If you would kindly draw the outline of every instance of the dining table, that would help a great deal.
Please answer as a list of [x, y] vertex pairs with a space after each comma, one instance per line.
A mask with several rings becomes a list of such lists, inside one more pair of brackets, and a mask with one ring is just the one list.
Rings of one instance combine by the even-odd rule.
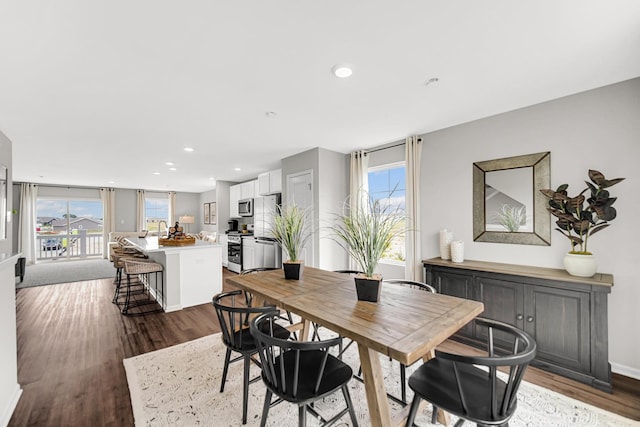
[[421, 359], [425, 361], [431, 358], [436, 347], [485, 310], [481, 302], [428, 292], [389, 283], [383, 283], [379, 302], [358, 301], [353, 276], [305, 266], [299, 280], [286, 280], [282, 270], [273, 270], [252, 274], [234, 276], [226, 279], [228, 283], [253, 295], [253, 305], [258, 306], [268, 302], [300, 316], [303, 320], [298, 327], [301, 333], [299, 339], [304, 339], [308, 337], [311, 322], [321, 325], [357, 343], [370, 418], [372, 427], [404, 425], [410, 405], [392, 413], [387, 397], [380, 360], [380, 353], [408, 366]]

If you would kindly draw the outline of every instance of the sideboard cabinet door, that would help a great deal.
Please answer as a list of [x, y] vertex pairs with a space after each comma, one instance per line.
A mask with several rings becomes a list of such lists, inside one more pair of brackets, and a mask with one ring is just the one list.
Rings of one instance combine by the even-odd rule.
[[[458, 274], [434, 270], [430, 278], [426, 279], [428, 283], [435, 287], [438, 293], [468, 299], [473, 299], [473, 293], [472, 289], [473, 285], [473, 277], [467, 274]], [[462, 337], [473, 338], [473, 328], [471, 324], [467, 324], [458, 331], [457, 335]]]
[[563, 367], [584, 372], [589, 372], [590, 366], [590, 297], [589, 293], [543, 286], [525, 286], [525, 315], [524, 330], [535, 337], [537, 345], [537, 358], [544, 361]]
[[[476, 280], [476, 284], [475, 289], [476, 295], [474, 299], [484, 303], [484, 311], [481, 316], [487, 318], [504, 322], [523, 329], [525, 319], [524, 298], [524, 287], [521, 283], [479, 276]], [[498, 346], [508, 349], [512, 346], [511, 341], [506, 334], [496, 331], [495, 334], [495, 341]], [[487, 341], [487, 328], [476, 327], [475, 333], [475, 338], [485, 342]]]

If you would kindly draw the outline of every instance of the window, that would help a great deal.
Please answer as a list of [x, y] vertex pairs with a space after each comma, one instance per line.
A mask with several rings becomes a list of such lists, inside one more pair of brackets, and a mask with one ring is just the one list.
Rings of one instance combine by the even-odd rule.
[[[368, 173], [368, 179], [369, 193], [373, 200], [378, 201], [382, 204], [388, 205], [391, 210], [405, 213], [405, 197], [406, 191], [405, 166], [405, 162], [401, 162], [369, 168]], [[386, 261], [391, 261], [404, 263], [405, 259], [405, 241], [404, 232], [393, 241], [389, 250], [384, 254], [382, 259]], [[405, 223], [398, 225], [405, 229]]]
[[168, 222], [169, 218], [169, 201], [167, 197], [145, 197], [145, 217], [146, 229], [150, 232], [158, 232], [160, 221]]
[[36, 208], [37, 224], [36, 228], [37, 244], [37, 259], [54, 258], [72, 258], [102, 255], [103, 223], [103, 208], [101, 200], [86, 200], [38, 197]]

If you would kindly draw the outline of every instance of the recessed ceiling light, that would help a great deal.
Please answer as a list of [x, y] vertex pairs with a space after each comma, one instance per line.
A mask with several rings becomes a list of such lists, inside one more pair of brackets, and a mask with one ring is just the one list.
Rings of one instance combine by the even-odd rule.
[[170, 162], [165, 162], [165, 165], [169, 166], [173, 166], [174, 164], [175, 163], [168, 161]]
[[160, 175], [160, 172], [156, 172], [158, 171], [152, 173], [155, 175]]
[[209, 177], [210, 182], [211, 181], [215, 181], [215, 177]]
[[233, 169], [235, 170], [233, 171], [237, 171], [237, 172], [241, 171], [241, 168], [237, 167]]
[[184, 151], [189, 152], [193, 152], [194, 150], [194, 149], [190, 147], [186, 147], [185, 146]]
[[169, 170], [171, 171], [175, 171], [178, 170], [174, 167], [170, 167]]
[[115, 184], [115, 181], [108, 181], [108, 184]]
[[337, 64], [332, 67], [332, 72], [336, 77], [341, 78], [345, 78], [350, 77], [353, 73], [353, 69], [351, 65], [347, 64]]

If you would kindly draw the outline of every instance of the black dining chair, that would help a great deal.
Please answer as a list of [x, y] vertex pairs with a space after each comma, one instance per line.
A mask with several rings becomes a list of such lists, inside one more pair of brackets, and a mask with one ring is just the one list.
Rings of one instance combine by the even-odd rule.
[[[410, 288], [415, 289], [421, 290], [433, 293], [437, 293], [436, 289], [432, 286], [428, 284], [420, 282], [410, 280], [402, 279], [388, 279], [383, 281], [383, 283], [395, 284]], [[400, 404], [404, 405], [408, 404], [406, 396], [406, 365], [400, 362], [400, 373], [401, 391], [401, 395], [400, 399], [392, 395], [387, 394], [390, 398]]]
[[[241, 271], [240, 275], [244, 275], [257, 273], [261, 272], [277, 270], [281, 270], [281, 268], [275, 267], [256, 267], [258, 268], [246, 269]], [[251, 307], [253, 303], [253, 296], [249, 291], [244, 291], [245, 302], [248, 307]], [[281, 314], [281, 318], [289, 322], [290, 326], [294, 324], [293, 316], [289, 311], [285, 311], [284, 314]], [[245, 317], [245, 325], [248, 326], [249, 316]], [[297, 341], [297, 334], [293, 332], [293, 336]]]
[[[306, 416], [308, 411], [326, 426], [334, 424], [348, 412], [354, 427], [358, 425], [348, 388], [348, 384], [354, 372], [348, 365], [329, 353], [330, 348], [338, 345], [340, 338], [321, 341], [289, 341], [275, 336], [278, 313], [270, 312], [259, 316], [251, 321], [251, 332], [256, 340], [262, 365], [262, 379], [267, 389], [261, 420], [261, 427], [266, 425], [269, 409], [276, 404], [287, 401], [298, 405], [298, 426], [306, 426]], [[342, 391], [347, 406], [328, 420], [314, 408], [313, 403], [339, 390]], [[278, 399], [271, 403], [274, 393]]]
[[[432, 422], [434, 423], [439, 409], [444, 410], [460, 418], [454, 426], [459, 427], [467, 420], [481, 426], [502, 426], [507, 424], [517, 408], [517, 392], [527, 366], [536, 356], [536, 342], [529, 334], [511, 325], [490, 319], [475, 318], [476, 327], [487, 328], [487, 356], [458, 355], [436, 350], [435, 357], [418, 368], [409, 378], [409, 386], [415, 392], [406, 426], [413, 426], [421, 398], [433, 404]], [[503, 343], [505, 339], [511, 344], [509, 349], [495, 345], [494, 340], [497, 335]], [[506, 374], [500, 377], [497, 370], [501, 367], [506, 370]]]
[[[243, 291], [239, 290], [214, 295], [212, 302], [216, 312], [220, 325], [223, 343], [227, 346], [220, 391], [223, 392], [230, 364], [240, 360], [244, 360], [243, 387], [243, 407], [242, 424], [247, 424], [248, 390], [249, 384], [259, 380], [259, 377], [249, 380], [249, 373], [251, 361], [260, 367], [262, 365], [254, 357], [258, 351], [255, 341], [248, 327], [244, 324], [247, 317], [253, 315], [263, 314], [271, 312], [277, 312], [273, 306], [257, 307], [246, 307], [237, 305], [236, 299], [242, 298]], [[271, 330], [275, 336], [284, 340], [288, 339], [290, 335], [289, 331], [278, 324], [274, 324]], [[231, 359], [232, 352], [241, 353], [236, 359]]]

